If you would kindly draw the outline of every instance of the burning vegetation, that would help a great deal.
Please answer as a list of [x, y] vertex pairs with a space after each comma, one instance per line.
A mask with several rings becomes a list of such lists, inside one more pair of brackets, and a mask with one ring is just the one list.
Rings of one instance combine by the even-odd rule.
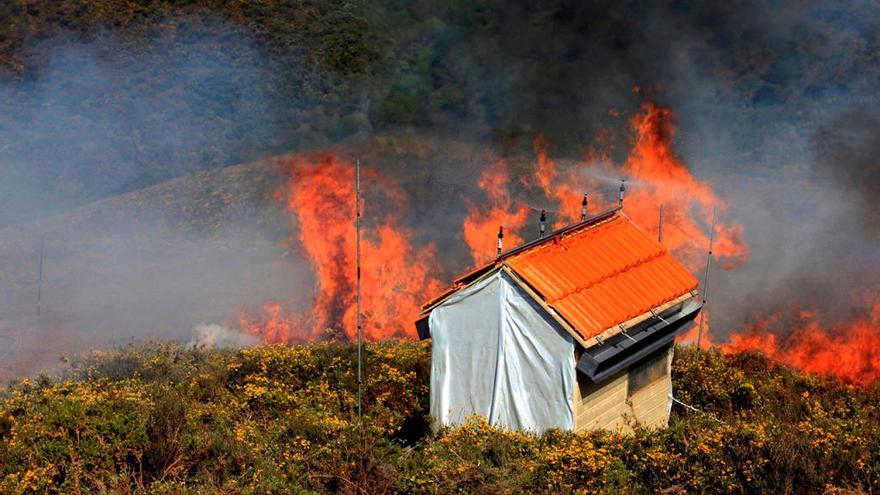
[[[289, 213], [303, 255], [314, 267], [316, 282], [314, 305], [306, 314], [285, 315], [281, 305], [274, 301], [266, 304], [262, 320], [252, 321], [244, 314], [240, 320], [246, 332], [262, 334], [267, 342], [292, 342], [321, 339], [327, 336], [328, 329], [341, 330], [345, 339], [354, 340], [356, 333], [356, 287], [358, 275], [356, 268], [357, 246], [354, 229], [355, 191], [355, 172], [351, 166], [343, 165], [337, 156], [325, 154], [314, 156], [295, 156], [284, 162], [284, 172], [289, 184], [278, 196]], [[435, 256], [433, 246], [414, 248], [410, 240], [411, 232], [401, 224], [399, 213], [407, 207], [406, 196], [400, 188], [377, 170], [368, 168], [362, 176], [365, 187], [370, 193], [364, 202], [364, 215], [372, 220], [365, 225], [360, 254], [364, 267], [361, 279], [364, 309], [364, 337], [370, 340], [415, 337], [414, 322], [424, 293], [440, 290], [440, 283], [430, 275]]]
[[[880, 493], [880, 210], [875, 207], [880, 184], [880, 70], [875, 2], [397, 2], [145, 2], [133, 0], [0, 1], [0, 379], [10, 382], [0, 391], [0, 494], [111, 493], [668, 493]], [[489, 262], [505, 250], [620, 204], [636, 225], [661, 241], [713, 293], [701, 316], [703, 350], [696, 349], [697, 331], [681, 336], [669, 369], [675, 396], [668, 428], [652, 430], [628, 416], [631, 437], [617, 431], [532, 433], [496, 429], [481, 420], [432, 432], [429, 404], [430, 346], [414, 340], [419, 304], [448, 287], [451, 277]], [[355, 204], [355, 159], [361, 159], [361, 203]], [[116, 349], [68, 359], [71, 353], [118, 345]], [[360, 320], [366, 344], [354, 348]], [[177, 344], [194, 325], [191, 346]], [[360, 239], [355, 238], [355, 209], [360, 209]], [[644, 83], [657, 90], [628, 90]]]
[[[821, 322], [818, 313], [811, 311], [800, 311], [794, 322], [784, 324], [781, 312], [762, 318], [740, 331], [734, 331], [729, 334], [729, 342], [721, 345], [723, 351], [732, 353], [757, 349], [770, 358], [799, 368], [808, 372], [833, 375], [848, 383], [862, 385], [880, 380], [880, 304], [878, 300], [868, 314], [837, 325], [827, 326]], [[781, 336], [773, 331], [781, 327], [788, 330]]]
[[[534, 161], [525, 167], [525, 175], [514, 176], [511, 159], [486, 151], [477, 186], [482, 196], [462, 198], [467, 208], [460, 229], [471, 259], [455, 262], [460, 268], [479, 266], [496, 256], [498, 229], [504, 227], [504, 248], [513, 247], [538, 235], [538, 214], [547, 215], [550, 227], [557, 228], [580, 220], [586, 208], [591, 214], [616, 205], [618, 185], [626, 179], [625, 213], [641, 226], [661, 235], [660, 212], [662, 204], [662, 240], [665, 246], [695, 274], [703, 275], [713, 215], [723, 216], [728, 206], [708, 180], [697, 179], [673, 150], [675, 128], [671, 110], [647, 100], [628, 121], [631, 132], [629, 155], [615, 165], [605, 132], [579, 162], [559, 164], [551, 156], [552, 144], [540, 134], [532, 142]], [[298, 342], [336, 338], [352, 340], [356, 334], [356, 243], [354, 230], [355, 188], [354, 166], [339, 153], [298, 154], [282, 162], [286, 186], [276, 195], [288, 214], [296, 237], [290, 241], [314, 269], [315, 289], [312, 306], [304, 312], [287, 311], [284, 303], [269, 301], [259, 315], [241, 314], [241, 326], [246, 332], [261, 335], [266, 342]], [[412, 199], [393, 177], [372, 165], [363, 169], [363, 236], [361, 245], [364, 334], [368, 340], [414, 337], [413, 321], [425, 296], [439, 292], [445, 283], [435, 268], [440, 261], [432, 244], [417, 245], [413, 229], [403, 219]], [[743, 329], [713, 328], [715, 336], [730, 331], [730, 341], [720, 345], [727, 351], [760, 350], [770, 357], [812, 372], [831, 373], [851, 383], [867, 383], [880, 377], [878, 316], [876, 303], [870, 314], [827, 328], [820, 325], [814, 309], [789, 324], [774, 313]], [[713, 263], [724, 270], [737, 271], [750, 260], [743, 225], [721, 220], [714, 225]], [[681, 338], [681, 342], [696, 342], [696, 329]], [[707, 325], [704, 343], [711, 343]]]
[[[618, 197], [608, 197], [609, 183], [615, 188], [620, 177], [627, 180], [626, 214], [644, 228], [658, 228], [659, 207], [664, 206], [663, 241], [673, 254], [695, 272], [704, 264], [713, 209], [725, 210], [726, 204], [718, 198], [710, 183], [698, 181], [672, 151], [674, 131], [671, 110], [647, 101], [630, 121], [634, 137], [633, 146], [629, 156], [621, 166], [615, 166], [605, 150], [592, 150], [588, 160], [576, 164], [561, 172], [558, 166], [550, 157], [550, 143], [540, 134], [533, 142], [535, 160], [532, 176], [522, 180], [526, 185], [539, 189], [556, 215], [555, 226], [559, 227], [581, 220], [583, 197], [587, 193], [590, 212], [601, 211], [614, 205]], [[482, 239], [492, 240], [499, 224], [505, 226], [506, 235], [515, 234], [523, 230], [528, 210], [511, 202], [509, 177], [502, 162], [486, 169], [479, 187], [485, 191], [491, 206], [488, 210], [471, 208], [465, 224], [482, 227], [477, 233], [473, 227], [465, 238], [478, 264], [494, 255], [494, 245]], [[718, 223], [714, 251], [721, 266], [727, 269], [736, 269], [748, 259], [748, 248], [743, 239], [743, 226]], [[511, 246], [518, 244], [513, 236]]]
[[506, 238], [508, 245], [518, 245], [524, 241], [517, 232], [522, 231], [531, 212], [527, 205], [514, 205], [508, 186], [510, 179], [508, 163], [496, 157], [491, 164], [483, 170], [478, 186], [488, 197], [488, 206], [479, 206], [471, 200], [468, 201], [468, 214], [463, 223], [463, 237], [470, 251], [474, 265], [480, 265], [492, 259], [496, 253], [496, 233], [501, 225], [507, 228]]

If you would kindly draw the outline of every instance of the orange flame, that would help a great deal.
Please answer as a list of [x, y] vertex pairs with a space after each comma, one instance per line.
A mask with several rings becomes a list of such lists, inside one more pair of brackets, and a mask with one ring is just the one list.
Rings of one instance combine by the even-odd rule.
[[[663, 244], [695, 272], [705, 263], [712, 210], [726, 208], [707, 181], [697, 181], [671, 149], [674, 131], [669, 110], [647, 102], [630, 121], [635, 135], [634, 146], [625, 162], [618, 168], [592, 150], [589, 161], [561, 170], [550, 157], [550, 145], [542, 135], [533, 142], [536, 159], [533, 174], [519, 182], [540, 191], [557, 206], [555, 227], [579, 221], [583, 190], [598, 191], [603, 185], [595, 176], [627, 176], [629, 183], [624, 212], [644, 227], [656, 225], [659, 204], [664, 204]], [[351, 340], [356, 332], [355, 286], [354, 171], [329, 154], [312, 157], [296, 156], [283, 164], [288, 176], [287, 189], [280, 195], [307, 260], [313, 264], [316, 278], [316, 291], [313, 308], [301, 314], [286, 314], [279, 302], [266, 303], [262, 316], [253, 320], [242, 314], [241, 325], [245, 331], [261, 334], [267, 342], [307, 340], [326, 337], [326, 328], [341, 330]], [[412, 323], [425, 296], [439, 291], [440, 284], [428, 271], [436, 265], [433, 247], [414, 248], [409, 240], [411, 233], [401, 226], [400, 215], [407, 205], [404, 192], [376, 170], [364, 169], [364, 182], [372, 192], [365, 201], [371, 221], [362, 230], [364, 334], [367, 339], [415, 336]], [[811, 372], [832, 374], [851, 384], [865, 384], [880, 379], [880, 301], [875, 301], [869, 315], [825, 330], [814, 313], [802, 313], [795, 330], [783, 334], [770, 331], [782, 323], [778, 312], [741, 331], [732, 333], [729, 343], [720, 345], [725, 353], [757, 348], [774, 359]], [[523, 243], [522, 233], [531, 211], [526, 205], [517, 206], [510, 192], [511, 179], [507, 162], [495, 157], [484, 171], [478, 184], [488, 198], [488, 205], [478, 206], [469, 202], [463, 233], [475, 264], [494, 258], [498, 226], [505, 226], [505, 249]], [[748, 259], [748, 248], [742, 239], [742, 226], [717, 223], [714, 251], [718, 262], [726, 269], [735, 269]], [[616, 204], [616, 196], [612, 199], [591, 195], [591, 214]], [[711, 345], [707, 314], [703, 331], [703, 346]], [[697, 326], [680, 341], [696, 341]]]
[[[665, 246], [695, 273], [705, 262], [709, 241], [708, 231], [712, 220], [713, 209], [724, 210], [727, 206], [716, 194], [708, 182], [697, 180], [685, 165], [672, 151], [672, 142], [675, 132], [671, 111], [648, 101], [630, 121], [635, 136], [634, 145], [626, 161], [615, 170], [607, 159], [595, 160], [595, 152], [591, 151], [589, 160], [561, 172], [555, 162], [549, 158], [549, 142], [540, 134], [533, 143], [536, 160], [533, 175], [522, 182], [541, 190], [548, 199], [557, 204], [555, 228], [580, 220], [583, 194], [607, 189], [607, 185], [592, 177], [598, 175], [628, 178], [625, 212], [638, 224], [646, 228], [658, 225], [659, 205], [664, 205], [663, 241]], [[466, 240], [476, 261], [484, 261], [492, 258], [494, 234], [499, 224], [504, 223], [506, 233], [516, 234], [524, 224], [529, 213], [526, 208], [513, 209], [507, 187], [509, 180], [505, 169], [498, 171], [499, 160], [484, 172], [480, 186], [489, 193], [492, 204], [488, 211], [471, 208], [465, 222]], [[738, 268], [748, 259], [749, 251], [743, 239], [742, 226], [718, 222], [713, 253], [718, 264], [728, 270]], [[591, 193], [590, 206], [591, 213], [613, 206], [617, 202]], [[518, 237], [511, 237], [509, 247], [522, 240]]]
[[[354, 167], [344, 165], [334, 156], [326, 154], [311, 158], [295, 157], [283, 164], [289, 178], [283, 199], [306, 258], [312, 263], [316, 278], [316, 292], [314, 306], [306, 316], [283, 317], [277, 303], [267, 304], [263, 318], [256, 322], [241, 317], [242, 326], [246, 331], [262, 334], [267, 341], [291, 341], [322, 337], [328, 329], [342, 330], [349, 339], [354, 339], [357, 331], [356, 289], [355, 182]], [[409, 241], [410, 232], [401, 226], [399, 213], [405, 209], [406, 201], [404, 192], [372, 168], [363, 168], [362, 186], [371, 190], [363, 206], [384, 205], [363, 213], [372, 219], [384, 215], [378, 225], [368, 222], [363, 225], [361, 242], [363, 329], [364, 338], [371, 340], [401, 337], [415, 337], [414, 321], [424, 294], [438, 291], [440, 283], [430, 275], [435, 256], [432, 245], [416, 250]]]
[[[714, 210], [723, 211], [727, 206], [718, 196], [709, 182], [697, 180], [683, 162], [673, 152], [672, 148], [675, 131], [670, 110], [649, 101], [643, 104], [629, 122], [635, 137], [629, 156], [621, 166], [615, 168], [605, 153], [591, 149], [588, 153], [588, 160], [562, 170], [550, 157], [550, 142], [542, 135], [538, 135], [532, 144], [536, 159], [532, 175], [520, 181], [525, 185], [541, 190], [546, 198], [556, 204], [554, 227], [558, 228], [580, 220], [583, 193], [590, 193], [589, 214], [617, 205], [617, 186], [615, 182], [613, 200], [594, 193], [608, 188], [607, 179], [611, 177], [626, 177], [628, 181], [624, 212], [644, 229], [658, 225], [660, 204], [664, 207], [663, 244], [693, 272], [697, 273], [705, 265], [709, 241], [709, 232]], [[508, 186], [510, 181], [505, 162], [497, 159], [483, 174], [480, 187], [487, 192], [491, 201], [489, 208], [481, 209], [471, 206], [464, 225], [465, 239], [477, 264], [490, 260], [495, 254], [495, 236], [499, 225], [505, 225], [505, 247], [512, 247], [522, 242], [519, 231], [528, 219], [529, 211], [526, 207], [513, 208]], [[741, 225], [716, 222], [713, 249], [714, 261], [727, 270], [737, 269], [747, 261], [749, 254]], [[704, 323], [702, 346], [711, 345], [707, 313]], [[597, 142], [601, 148], [607, 148], [609, 137], [603, 132]], [[696, 342], [696, 328], [692, 334], [682, 338]], [[599, 181], [596, 176], [605, 178], [606, 182]]]
[[[708, 331], [711, 319], [709, 311], [701, 310], [703, 312], [697, 316], [697, 320], [689, 330], [681, 334], [676, 337], [676, 343], [683, 345], [690, 345], [695, 346], [699, 343], [700, 349], [706, 349], [715, 345], [712, 341], [711, 336]], [[700, 334], [700, 322], [701, 318], [703, 323], [702, 334]]]
[[831, 374], [850, 384], [864, 385], [880, 379], [880, 300], [873, 305], [869, 314], [832, 328], [823, 328], [815, 312], [802, 312], [799, 316], [799, 324], [784, 338], [773, 332], [773, 328], [780, 324], [781, 316], [780, 311], [759, 321], [740, 332], [731, 332], [730, 342], [721, 346], [723, 352], [737, 352], [747, 350], [758, 350], [771, 359], [812, 373]]
[[574, 171], [570, 170], [560, 179], [556, 163], [549, 158], [550, 144], [544, 136], [540, 134], [533, 141], [533, 147], [536, 157], [536, 164], [534, 174], [531, 182], [542, 190], [547, 197], [557, 202], [561, 206], [557, 212], [557, 219], [554, 223], [554, 228], [560, 228], [580, 220], [581, 204], [584, 192], [577, 187], [578, 181]]
[[488, 207], [481, 208], [468, 201], [468, 213], [463, 224], [464, 239], [470, 250], [474, 263], [479, 265], [494, 258], [497, 250], [497, 234], [500, 226], [504, 227], [504, 248], [520, 245], [524, 241], [517, 233], [524, 225], [529, 213], [529, 208], [524, 205], [515, 208], [508, 189], [510, 179], [507, 163], [500, 159], [495, 159], [490, 166], [483, 171], [478, 185], [487, 195], [490, 203]]
[[[704, 262], [709, 239], [705, 230], [698, 225], [695, 217], [701, 217], [707, 227], [711, 222], [713, 207], [721, 211], [727, 207], [718, 197], [709, 183], [696, 180], [684, 164], [672, 153], [672, 141], [675, 131], [670, 110], [649, 102], [644, 104], [630, 122], [636, 133], [636, 145], [623, 167], [623, 172], [639, 184], [626, 199], [626, 212], [640, 225], [652, 225], [658, 217], [658, 206], [664, 204], [663, 242], [668, 248], [694, 270]], [[743, 240], [741, 225], [730, 225], [719, 222], [716, 226], [715, 244], [713, 248], [714, 255], [722, 267], [729, 270], [740, 267], [748, 258], [748, 248]]]
[[239, 322], [242, 329], [247, 333], [262, 336], [264, 342], [274, 343], [275, 342], [290, 342], [296, 340], [302, 340], [301, 332], [304, 326], [301, 318], [288, 316], [284, 315], [281, 304], [275, 301], [270, 301], [263, 306], [263, 314], [260, 320], [252, 321], [246, 313], [242, 312], [239, 316]]
[[[716, 194], [708, 182], [696, 180], [683, 162], [672, 153], [672, 142], [675, 132], [671, 111], [648, 101], [630, 121], [635, 137], [634, 145], [627, 159], [617, 172], [628, 180], [624, 211], [639, 225], [645, 227], [658, 225], [660, 204], [664, 205], [663, 241], [665, 246], [691, 269], [695, 271], [704, 263], [709, 242], [708, 233], [712, 218], [713, 209], [724, 210], [727, 206]], [[560, 205], [560, 214], [568, 223], [578, 219], [583, 191], [573, 187], [575, 175], [571, 174], [561, 181], [557, 180], [556, 166], [548, 159], [546, 143], [540, 135], [534, 144], [538, 161], [536, 182], [550, 198], [554, 198]], [[748, 258], [748, 248], [743, 239], [741, 225], [731, 225], [719, 222], [716, 226], [715, 244], [713, 249], [716, 259], [723, 268], [730, 270], [740, 267]], [[600, 197], [591, 198], [593, 205], [603, 209], [612, 206], [612, 202]], [[588, 179], [582, 189], [600, 190], [602, 184], [593, 179]], [[602, 173], [612, 172], [605, 161], [601, 161]], [[597, 166], [595, 160], [581, 165], [589, 169]]]

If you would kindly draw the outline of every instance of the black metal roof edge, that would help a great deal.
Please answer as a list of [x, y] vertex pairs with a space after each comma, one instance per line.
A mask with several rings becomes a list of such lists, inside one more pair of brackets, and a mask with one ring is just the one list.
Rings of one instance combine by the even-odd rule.
[[661, 312], [657, 313], [633, 326], [608, 338], [601, 343], [588, 348], [591, 355], [600, 355], [621, 348], [629, 348], [639, 344], [632, 340], [640, 341], [650, 334], [671, 325], [675, 325], [678, 321], [699, 310], [702, 306], [700, 302], [693, 298], [689, 298]]
[[500, 260], [542, 243], [548, 242], [557, 236], [565, 234], [605, 219], [609, 217], [616, 212], [623, 208], [619, 204], [618, 206], [608, 209], [598, 214], [584, 220], [553, 231], [543, 237], [536, 239], [501, 253], [495, 260]]
[[[642, 359], [646, 356], [674, 340], [675, 336], [682, 332], [695, 318], [702, 305], [693, 298], [672, 309], [672, 315], [667, 315], [670, 311], [661, 312], [661, 318], [655, 317], [638, 326], [627, 330], [628, 336], [622, 333], [600, 345], [591, 347], [582, 353], [576, 368], [590, 378], [595, 384]], [[616, 361], [608, 367], [599, 371], [601, 364]]]
[[415, 321], [416, 330], [420, 341], [425, 340], [431, 338], [429, 324], [429, 313], [425, 314]]

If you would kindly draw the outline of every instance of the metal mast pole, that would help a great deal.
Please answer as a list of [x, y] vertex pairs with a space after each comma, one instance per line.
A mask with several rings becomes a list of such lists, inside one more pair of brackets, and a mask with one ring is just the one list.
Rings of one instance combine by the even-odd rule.
[[701, 351], [701, 339], [702, 335], [704, 318], [708, 295], [708, 285], [711, 262], [713, 253], [712, 252], [714, 237], [717, 215], [717, 209], [713, 209], [713, 218], [710, 232], [709, 247], [703, 283], [702, 291], [703, 295], [698, 332], [697, 347], [697, 355], [699, 358]]
[[41, 237], [40, 248], [39, 262], [38, 277], [38, 295], [36, 312], [38, 317], [41, 313], [41, 303], [42, 281], [43, 266], [44, 252], [44, 237]]
[[663, 216], [664, 206], [661, 202], [659, 210], [658, 234], [658, 242], [662, 243], [663, 241]]
[[361, 211], [360, 206], [360, 163], [358, 159], [356, 162], [356, 263], [357, 267], [356, 284], [357, 337], [357, 374], [358, 390], [357, 394], [358, 400], [358, 418], [362, 420], [362, 382], [363, 374], [362, 355], [363, 339], [362, 335], [361, 304], [361, 259], [360, 236]]

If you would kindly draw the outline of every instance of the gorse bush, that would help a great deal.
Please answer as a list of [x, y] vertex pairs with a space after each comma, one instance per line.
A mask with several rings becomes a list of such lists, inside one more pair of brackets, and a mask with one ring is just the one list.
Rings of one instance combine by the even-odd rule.
[[626, 435], [615, 431], [578, 434], [550, 430], [542, 436], [496, 429], [477, 417], [460, 427], [431, 431], [428, 410], [429, 345], [412, 342], [367, 344], [363, 424], [357, 420], [357, 381], [353, 345], [334, 343], [290, 347], [276, 346], [230, 351], [205, 351], [161, 343], [95, 353], [77, 362], [66, 377], [27, 379], [9, 385], [0, 398], [0, 494], [40, 493], [382, 493], [866, 493], [880, 490], [880, 388], [853, 388], [829, 378], [809, 376], [773, 364], [755, 354], [728, 356], [708, 351], [699, 360], [689, 349], [679, 349], [673, 371], [676, 397], [701, 409], [699, 413], [675, 406], [669, 428]]

